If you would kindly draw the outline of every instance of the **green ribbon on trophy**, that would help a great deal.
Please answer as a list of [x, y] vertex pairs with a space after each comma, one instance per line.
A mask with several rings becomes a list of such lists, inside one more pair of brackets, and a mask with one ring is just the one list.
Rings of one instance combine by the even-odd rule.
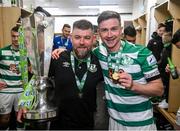
[[19, 45], [20, 59], [19, 66], [21, 73], [23, 86], [24, 88], [24, 90], [28, 83], [28, 69], [27, 54], [27, 50], [25, 44], [25, 42], [24, 29], [21, 25], [18, 31], [19, 33], [19, 40], [18, 38]]
[[24, 91], [19, 100], [18, 106], [19, 105], [21, 107], [25, 107], [25, 108], [30, 110], [35, 106], [36, 102], [36, 94], [37, 94], [35, 89], [34, 89], [33, 85], [35, 85], [35, 82], [36, 78], [34, 74], [31, 79], [27, 85]]
[[27, 49], [25, 45], [25, 37], [24, 33], [25, 34], [23, 26], [20, 26], [19, 31], [18, 29], [19, 35], [19, 40], [18, 38], [19, 44], [20, 60], [19, 64], [19, 68], [21, 72], [22, 80], [24, 91], [19, 100], [19, 101], [18, 105], [22, 107], [24, 107], [28, 109], [32, 109], [35, 103], [36, 99], [36, 95], [35, 95], [36, 93], [34, 89], [35, 88], [31, 86], [33, 85], [35, 81], [35, 77], [34, 75], [28, 83], [28, 63], [27, 58], [28, 60], [27, 55]]

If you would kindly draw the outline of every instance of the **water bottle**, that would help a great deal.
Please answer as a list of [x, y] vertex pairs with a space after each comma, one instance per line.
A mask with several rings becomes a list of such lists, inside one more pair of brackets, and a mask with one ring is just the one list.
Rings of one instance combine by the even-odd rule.
[[169, 57], [167, 58], [168, 60], [168, 62], [170, 70], [171, 75], [173, 79], [176, 79], [180, 76], [178, 74], [175, 66]]

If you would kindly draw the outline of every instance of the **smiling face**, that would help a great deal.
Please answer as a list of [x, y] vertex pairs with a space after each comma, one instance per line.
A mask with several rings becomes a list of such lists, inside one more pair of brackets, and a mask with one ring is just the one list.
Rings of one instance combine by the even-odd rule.
[[76, 55], [79, 59], [83, 59], [88, 57], [92, 49], [93, 45], [93, 41], [94, 37], [93, 38], [93, 33], [92, 29], [85, 29], [81, 30], [83, 29], [74, 28], [72, 32], [71, 40], [73, 44], [73, 49]]
[[165, 27], [161, 27], [157, 29], [157, 33], [161, 38], [163, 34], [164, 33], [166, 28]]
[[71, 28], [67, 27], [64, 27], [62, 30], [63, 36], [66, 38], [68, 38], [70, 34]]
[[103, 41], [110, 52], [115, 52], [119, 50], [120, 45], [120, 41], [122, 28], [120, 26], [119, 20], [115, 18], [111, 18], [106, 20], [105, 20], [100, 23], [99, 26], [99, 34], [101, 38], [102, 42]]

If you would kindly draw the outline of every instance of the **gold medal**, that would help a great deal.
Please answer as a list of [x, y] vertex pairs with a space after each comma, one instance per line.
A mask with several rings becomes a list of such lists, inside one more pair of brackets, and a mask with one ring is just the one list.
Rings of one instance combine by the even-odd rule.
[[16, 69], [16, 65], [14, 64], [10, 64], [10, 66], [9, 70], [15, 73]]
[[18, 73], [20, 73], [17, 66], [14, 64], [10, 64], [10, 66], [9, 70], [13, 72], [14, 73], [20, 74]]
[[83, 97], [83, 93], [79, 92], [81, 93], [78, 93], [79, 98], [82, 98]]
[[112, 74], [112, 79], [116, 81], [119, 79], [119, 73], [115, 72]]

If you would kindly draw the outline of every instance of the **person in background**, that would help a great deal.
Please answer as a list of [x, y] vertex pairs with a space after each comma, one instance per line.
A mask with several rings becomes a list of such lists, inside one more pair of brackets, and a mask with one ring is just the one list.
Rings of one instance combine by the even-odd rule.
[[160, 102], [158, 106], [162, 108], [168, 108], [168, 100], [169, 88], [169, 84], [170, 74], [165, 71], [166, 66], [168, 63], [167, 57], [168, 59], [168, 57], [171, 58], [172, 46], [171, 42], [172, 38], [172, 34], [171, 32], [167, 32], [165, 31], [162, 36], [163, 49], [161, 53], [161, 57], [159, 61], [159, 69], [161, 76], [164, 88], [164, 93], [162, 97], [162, 101]]
[[[171, 41], [173, 45], [174, 44], [179, 50], [180, 48], [180, 29], [178, 29], [174, 34]], [[166, 68], [166, 72], [170, 73], [169, 65], [167, 63]], [[177, 71], [180, 77], [180, 68], [178, 67], [176, 67]]]
[[127, 40], [127, 41], [135, 44], [136, 40], [136, 31], [134, 27], [132, 26], [127, 26], [124, 30], [124, 39]]
[[71, 28], [69, 24], [64, 24], [62, 30], [62, 35], [55, 35], [53, 42], [54, 43], [53, 48], [53, 50], [59, 48], [65, 48], [70, 51], [72, 50], [72, 43], [69, 37], [70, 36]]
[[121, 22], [120, 18], [119, 13], [112, 11], [103, 11], [98, 17], [98, 28], [101, 39], [103, 43], [92, 52], [98, 57], [102, 69], [105, 82], [105, 90], [106, 102], [108, 110], [110, 116], [109, 123], [109, 130], [156, 130], [156, 128], [153, 117], [153, 110], [151, 102], [149, 99], [150, 96], [161, 96], [163, 93], [163, 87], [162, 83], [158, 69], [157, 62], [151, 51], [150, 51], [145, 47], [141, 45], [133, 44], [126, 41], [120, 40], [122, 28], [121, 27]]
[[4, 130], [8, 128], [8, 125], [12, 109], [13, 107], [16, 113], [18, 110], [18, 100], [23, 91], [22, 83], [21, 78], [21, 74], [18, 67], [20, 58], [19, 49], [19, 45], [18, 40], [19, 34], [18, 32], [19, 26], [16, 26], [11, 29], [11, 32], [12, 44], [0, 49], [0, 129]]
[[[49, 77], [54, 78], [55, 84], [55, 95], [54, 100], [58, 108], [58, 116], [57, 120], [51, 123], [51, 129], [56, 129], [60, 130], [61, 129], [65, 130], [68, 129], [73, 130], [71, 129], [82, 130], [92, 130], [94, 127], [94, 114], [96, 110], [96, 87], [99, 82], [103, 81], [102, 71], [98, 60], [92, 53], [94, 34], [93, 29], [93, 25], [89, 21], [85, 20], [79, 20], [74, 22], [73, 27], [71, 39], [73, 44], [73, 51], [66, 51], [62, 53], [58, 59], [52, 59], [51, 62], [49, 74]], [[22, 114], [25, 110], [21, 110], [18, 114], [18, 121], [22, 122], [21, 121]]]
[[151, 34], [152, 39], [150, 40], [149, 41], [147, 47], [150, 51], [151, 50], [156, 59], [159, 65], [159, 61], [161, 57], [161, 53], [163, 49], [162, 36], [165, 31], [166, 27], [166, 25], [162, 23], [161, 22], [158, 26], [157, 30], [155, 31], [157, 32], [153, 32], [152, 36]]
[[94, 42], [93, 47], [94, 48], [96, 47], [99, 46], [99, 42], [100, 44], [99, 39], [99, 35], [97, 29], [99, 28], [95, 25], [93, 25], [94, 35], [94, 39], [93, 44]]

